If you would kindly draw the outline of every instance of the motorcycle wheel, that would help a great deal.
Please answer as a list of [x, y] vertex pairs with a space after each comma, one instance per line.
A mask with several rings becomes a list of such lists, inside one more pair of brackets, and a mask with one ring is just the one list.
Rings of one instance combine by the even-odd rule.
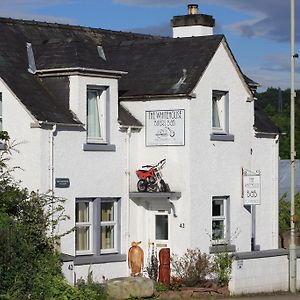
[[137, 190], [140, 192], [146, 192], [147, 190], [147, 183], [146, 181], [141, 179], [141, 181], [140, 179], [137, 183]]
[[148, 184], [147, 187], [147, 192], [157, 192], [158, 188], [158, 185], [156, 184]]
[[167, 186], [165, 182], [163, 181], [165, 180], [161, 180], [160, 183], [160, 192], [167, 192]]

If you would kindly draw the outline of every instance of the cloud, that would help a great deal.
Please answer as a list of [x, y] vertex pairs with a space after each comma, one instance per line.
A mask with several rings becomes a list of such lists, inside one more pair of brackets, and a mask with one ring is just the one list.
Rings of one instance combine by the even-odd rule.
[[39, 14], [34, 12], [41, 8], [65, 4], [71, 4], [76, 2], [78, 0], [53, 0], [49, 1], [41, 0], [0, 0], [0, 11], [1, 17], [6, 17], [26, 19], [31, 19], [50, 22], [68, 23], [70, 24], [74, 23], [74, 20], [68, 18], [53, 16]]
[[[128, 31], [138, 33], [149, 34], [153, 35], [160, 36], [172, 37], [173, 33], [172, 32], [172, 28], [170, 22], [165, 22], [159, 25], [139, 28], [132, 28], [128, 29]], [[217, 22], [214, 29], [214, 33], [216, 34], [223, 33], [223, 30], [221, 25]]]
[[[222, 0], [197, 0], [198, 5], [204, 4], [217, 5], [240, 11], [249, 15], [249, 19], [244, 22], [233, 24], [229, 28], [234, 31], [243, 36], [252, 37], [262, 37], [280, 42], [287, 42], [290, 38], [289, 34], [290, 30], [290, 1], [284, 0], [285, 1], [273, 0]], [[188, 4], [191, 1], [181, 0], [167, 0], [163, 1], [159, 0], [113, 0], [116, 2], [129, 5], [146, 6], [168, 6]], [[300, 1], [296, 1], [296, 12], [300, 12]], [[300, 32], [296, 30], [297, 37], [297, 41], [300, 41]]]

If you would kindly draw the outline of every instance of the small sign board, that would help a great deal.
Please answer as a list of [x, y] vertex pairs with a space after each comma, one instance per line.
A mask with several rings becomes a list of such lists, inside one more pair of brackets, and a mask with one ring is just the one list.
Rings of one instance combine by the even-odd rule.
[[181, 146], [185, 144], [185, 109], [175, 109], [173, 110], [154, 110], [145, 112], [146, 146]]
[[259, 174], [251, 175], [245, 175], [244, 173], [243, 178], [243, 191], [244, 205], [260, 205], [261, 203], [260, 191], [261, 189], [261, 177]]
[[69, 188], [70, 186], [70, 182], [69, 178], [55, 178], [55, 187], [58, 188]]

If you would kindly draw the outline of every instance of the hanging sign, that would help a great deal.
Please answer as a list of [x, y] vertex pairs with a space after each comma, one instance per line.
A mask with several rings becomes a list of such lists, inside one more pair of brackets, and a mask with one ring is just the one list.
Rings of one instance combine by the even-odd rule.
[[176, 110], [161, 110], [147, 111], [145, 112], [146, 142], [146, 146], [180, 146], [185, 144], [185, 109], [178, 109]]
[[244, 205], [260, 205], [261, 203], [260, 191], [261, 189], [261, 178], [260, 174], [250, 175], [244, 174], [243, 177], [243, 193]]

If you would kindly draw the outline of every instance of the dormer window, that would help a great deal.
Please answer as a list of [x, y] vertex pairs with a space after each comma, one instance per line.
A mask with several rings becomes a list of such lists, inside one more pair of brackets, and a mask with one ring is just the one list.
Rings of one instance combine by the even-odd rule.
[[107, 101], [108, 87], [92, 87], [88, 86], [87, 91], [87, 143], [107, 143]]

